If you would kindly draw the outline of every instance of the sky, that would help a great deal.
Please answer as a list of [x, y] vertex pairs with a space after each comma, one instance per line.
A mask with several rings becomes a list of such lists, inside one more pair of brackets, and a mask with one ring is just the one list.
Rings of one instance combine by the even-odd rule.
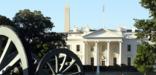
[[58, 32], [63, 32], [64, 30], [64, 8], [66, 4], [69, 4], [70, 6], [70, 19], [71, 29], [75, 26], [79, 27], [88, 26], [91, 28], [96, 29], [102, 29], [100, 28], [109, 29], [115, 29], [118, 27], [122, 27], [127, 28], [129, 29], [134, 28], [134, 20], [132, 19], [145, 19], [149, 18], [149, 12], [148, 10], [143, 8], [139, 3], [140, 0], [4, 0], [0, 2], [0, 15], [3, 15], [11, 19], [18, 11], [24, 9], [28, 9], [33, 10], [31, 11], [37, 10], [41, 11], [45, 16], [51, 17], [51, 21], [53, 22], [55, 26], [53, 29], [53, 31]]

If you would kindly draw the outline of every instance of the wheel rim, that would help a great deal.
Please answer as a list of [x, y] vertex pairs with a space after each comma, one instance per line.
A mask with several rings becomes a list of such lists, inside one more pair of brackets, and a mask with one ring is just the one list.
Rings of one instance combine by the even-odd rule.
[[36, 75], [41, 75], [43, 74], [52, 75], [50, 74], [55, 75], [63, 75], [61, 74], [65, 75], [63, 74], [72, 75], [81, 75], [83, 73], [82, 64], [76, 55], [74, 54], [70, 51], [66, 49], [57, 49], [53, 50], [47, 53], [45, 57], [43, 57], [39, 63], [38, 67], [37, 65]]
[[[10, 67], [12, 67], [16, 65], [17, 64], [19, 64], [21, 67], [23, 71], [22, 70], [23, 75], [28, 75], [28, 66], [29, 66], [25, 50], [23, 45], [19, 37], [16, 32], [14, 32], [12, 28], [4, 26], [0, 26], [0, 34], [1, 38], [0, 39], [3, 38], [8, 41], [3, 41], [3, 43], [7, 43], [2, 46], [2, 43], [1, 45], [0, 63], [0, 67], [1, 65], [0, 70], [0, 74], [1, 74], [5, 71]], [[15, 50], [10, 49], [10, 48], [11, 44]], [[8, 57], [10, 61], [6, 61], [6, 59], [9, 60], [7, 59]], [[13, 58], [9, 58], [10, 57], [11, 57]], [[2, 40], [0, 41], [2, 42]]]

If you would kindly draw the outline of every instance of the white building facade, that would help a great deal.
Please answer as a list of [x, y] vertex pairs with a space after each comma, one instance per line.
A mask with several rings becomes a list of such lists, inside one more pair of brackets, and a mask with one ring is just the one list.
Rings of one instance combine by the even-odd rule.
[[120, 64], [128, 65], [132, 65], [134, 59], [136, 54], [137, 44], [138, 46], [138, 41], [136, 40], [135, 31], [136, 30], [129, 30], [121, 28], [115, 29], [117, 30], [106, 29], [92, 30], [87, 27], [84, 28], [80, 30], [76, 27], [72, 30], [74, 31], [69, 32], [68, 35], [66, 43], [67, 43], [69, 49], [71, 50], [80, 58], [83, 65], [88, 65], [101, 66], [105, 66], [122, 65]]
[[137, 31], [133, 30], [130, 30], [122, 28], [114, 29], [115, 30], [107, 29], [92, 30], [88, 27], [84, 27], [80, 29], [78, 27], [74, 27], [74, 28], [71, 32], [70, 27], [70, 6], [67, 4], [65, 7], [65, 13], [64, 11], [65, 17], [65, 21], [64, 32], [67, 33], [68, 33], [67, 41], [66, 42], [68, 46], [68, 48], [76, 54], [80, 58], [83, 65], [103, 66], [109, 66], [125, 64], [126, 65], [132, 65], [134, 59], [136, 54], [136, 50], [137, 48], [138, 42], [136, 39], [135, 32]]

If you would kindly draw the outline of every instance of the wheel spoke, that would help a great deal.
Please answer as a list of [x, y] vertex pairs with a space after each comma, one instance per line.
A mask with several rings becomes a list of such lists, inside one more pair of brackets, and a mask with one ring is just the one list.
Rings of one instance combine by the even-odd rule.
[[3, 71], [12, 70], [12, 68], [19, 67], [22, 74], [23, 75], [28, 75], [28, 74], [32, 75], [32, 73], [29, 73], [29, 70], [31, 70], [31, 66], [30, 68], [30, 69], [28, 68], [30, 64], [31, 65], [31, 60], [32, 62], [31, 55], [29, 59], [28, 60], [27, 55], [29, 55], [29, 51], [25, 50], [26, 45], [24, 45], [21, 39], [21, 36], [19, 36], [20, 34], [17, 30], [16, 32], [16, 27], [14, 30], [14, 27], [6, 26], [0, 26], [0, 40], [3, 40], [0, 42], [2, 42], [0, 50], [1, 51], [0, 54], [0, 75], [2, 75], [2, 73]]
[[11, 42], [11, 39], [8, 39], [5, 47], [1, 56], [0, 57], [0, 63], [1, 65], [2, 61], [4, 58], [7, 52], [9, 46]]
[[80, 65], [76, 64], [75, 65], [77, 66], [78, 72], [82, 72], [81, 71]]
[[75, 54], [68, 50], [64, 49], [55, 49], [53, 50], [52, 50], [44, 56], [39, 63], [39, 65], [37, 67], [36, 74], [38, 74], [42, 71], [39, 71], [43, 69], [46, 67], [48, 72], [49, 72], [49, 75], [78, 75], [83, 74], [83, 69], [82, 64], [80, 60]]
[[65, 62], [67, 58], [67, 54], [66, 56], [65, 54], [61, 56], [63, 56], [63, 62], [59, 65], [61, 65], [59, 71], [61, 71], [63, 69]]
[[58, 56], [55, 55], [55, 72], [58, 73]]
[[53, 75], [57, 74], [55, 73], [53, 68], [52, 67], [48, 61], [47, 64], [52, 72], [52, 75]]
[[67, 68], [62, 71], [63, 73], [67, 71], [69, 68], [75, 64], [76, 60], [73, 60], [73, 58], [69, 65], [70, 66], [66, 67]]
[[7, 54], [8, 52], [5, 54], [8, 56], [5, 56], [3, 60], [1, 61], [3, 61], [0, 65], [0, 70], [3, 68], [13, 60], [13, 58], [15, 58], [17, 54], [16, 52], [13, 52], [9, 54]]
[[17, 56], [10, 62], [9, 63], [9, 64], [4, 67], [4, 68], [0, 70], [0, 74], [1, 74], [3, 70], [4, 72], [7, 68], [12, 66], [20, 59], [19, 55], [15, 55]]

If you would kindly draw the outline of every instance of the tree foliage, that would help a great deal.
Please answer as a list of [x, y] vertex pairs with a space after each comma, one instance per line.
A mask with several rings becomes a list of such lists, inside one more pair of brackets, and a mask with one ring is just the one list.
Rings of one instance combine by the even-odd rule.
[[14, 25], [14, 23], [8, 18], [4, 16], [0, 15], [0, 25]]
[[[0, 25], [13, 25], [13, 22], [8, 18], [4, 16], [0, 15]], [[0, 36], [0, 48], [1, 48], [2, 40], [3, 42], [5, 40], [4, 37]], [[0, 55], [2, 51], [1, 50], [1, 49], [0, 50]]]
[[31, 11], [28, 9], [23, 9], [25, 10], [20, 10], [20, 11], [16, 13], [12, 20], [9, 19], [4, 16], [0, 17], [0, 22], [1, 24], [14, 25], [14, 27], [16, 27], [23, 35], [24, 33], [23, 37], [29, 45], [29, 46], [33, 53], [40, 57], [41, 57], [50, 49], [64, 47], [66, 46], [65, 39], [66, 39], [66, 35], [62, 33], [50, 32], [54, 26], [52, 22], [51, 23], [51, 18], [49, 17], [44, 16], [41, 12], [42, 11]]
[[156, 18], [156, 0], [141, 0], [141, 2], [140, 2], [142, 6], [150, 11], [150, 13], [151, 17], [152, 17]]
[[149, 10], [150, 14], [150, 18], [148, 19], [135, 19], [135, 26], [141, 31], [137, 33], [138, 38], [141, 39], [145, 38], [149, 38], [149, 41], [156, 42], [156, 0], [141, 0], [140, 3], [143, 7]]
[[[137, 35], [136, 33], [138, 39], [139, 39], [143, 42], [138, 46], [137, 50], [137, 54], [136, 57], [134, 61], [135, 67], [140, 71], [145, 73], [150, 71], [154, 71], [151, 69], [153, 69], [153, 65], [155, 64], [156, 55], [155, 57], [156, 53], [156, 0], [140, 0], [140, 4], [145, 8], [149, 10], [150, 14], [149, 19], [135, 19], [135, 23], [134, 25], [138, 30], [139, 28], [139, 32], [137, 32]], [[149, 41], [153, 43], [154, 44], [149, 43]]]
[[137, 27], [137, 29], [141, 30], [136, 34], [138, 39], [141, 39], [148, 38], [149, 41], [156, 42], [156, 21], [155, 21], [151, 19], [148, 19], [144, 20], [146, 19], [143, 19], [139, 20], [135, 20], [135, 27]]
[[138, 45], [137, 50], [137, 54], [135, 59], [134, 60], [134, 66], [138, 68], [137, 69], [141, 72], [145, 73], [145, 75], [148, 71], [149, 72], [153, 71], [153, 64], [155, 64], [155, 60], [156, 56], [155, 52], [156, 52], [154, 48], [155, 47], [153, 47], [149, 44], [146, 42], [141, 43], [143, 44]]

